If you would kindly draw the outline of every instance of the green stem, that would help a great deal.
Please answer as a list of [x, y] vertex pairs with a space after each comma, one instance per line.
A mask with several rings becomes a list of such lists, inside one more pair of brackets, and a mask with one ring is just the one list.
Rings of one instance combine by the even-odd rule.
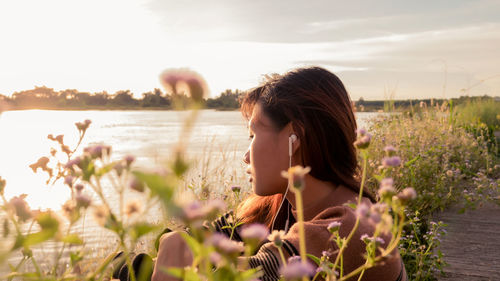
[[284, 254], [281, 247], [277, 247], [278, 250], [280, 255], [281, 261], [282, 259], [283, 266], [286, 266], [287, 264]]
[[298, 222], [299, 230], [299, 252], [301, 257], [302, 263], [306, 263], [306, 254], [305, 233], [304, 224], [303, 203], [301, 191], [297, 191], [295, 192], [295, 196], [297, 207]]

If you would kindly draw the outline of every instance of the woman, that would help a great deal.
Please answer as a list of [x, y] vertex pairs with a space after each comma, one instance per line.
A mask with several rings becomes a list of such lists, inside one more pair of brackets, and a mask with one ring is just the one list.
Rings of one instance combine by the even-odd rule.
[[[237, 215], [245, 223], [263, 223], [271, 229], [286, 230], [284, 250], [287, 256], [296, 255], [299, 247], [298, 226], [294, 224], [296, 216], [295, 194], [288, 191], [288, 181], [281, 176], [281, 172], [296, 164], [311, 168], [310, 173], [305, 176], [305, 187], [303, 197], [307, 253], [320, 257], [323, 251], [330, 249], [334, 260], [337, 246], [329, 240], [330, 234], [326, 227], [332, 222], [341, 222], [340, 235], [344, 237], [351, 233], [356, 217], [353, 210], [343, 204], [356, 202], [359, 191], [359, 184], [357, 179], [358, 165], [354, 143], [356, 139], [356, 122], [349, 97], [341, 81], [333, 74], [323, 68], [313, 67], [293, 70], [282, 76], [275, 75], [269, 78], [260, 86], [249, 91], [242, 101], [242, 113], [249, 122], [250, 146], [244, 157], [254, 194], [240, 205]], [[191, 253], [178, 233], [172, 232], [162, 237], [152, 280], [176, 280], [162, 273], [160, 266], [184, 266], [190, 264], [192, 259]], [[362, 234], [374, 234], [374, 224], [368, 220], [362, 219], [359, 227], [344, 254], [344, 272], [347, 273], [364, 264], [365, 243], [359, 239]], [[406, 273], [397, 250], [381, 265], [371, 268], [364, 273], [362, 280], [406, 280]], [[250, 257], [249, 264], [253, 267], [262, 266], [264, 273], [262, 280], [277, 280], [280, 261], [277, 251], [269, 242], [262, 245], [255, 256]], [[223, 217], [215, 223], [221, 230], [226, 221]], [[363, 201], [370, 206], [372, 200], [367, 196]], [[389, 241], [390, 237], [382, 236], [385, 241]]]

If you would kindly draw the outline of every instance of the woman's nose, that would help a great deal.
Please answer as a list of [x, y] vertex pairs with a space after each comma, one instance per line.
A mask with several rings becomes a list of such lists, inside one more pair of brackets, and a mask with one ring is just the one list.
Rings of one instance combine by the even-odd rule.
[[244, 155], [243, 160], [244, 163], [248, 165], [249, 164], [250, 164], [249, 150], [247, 150]]

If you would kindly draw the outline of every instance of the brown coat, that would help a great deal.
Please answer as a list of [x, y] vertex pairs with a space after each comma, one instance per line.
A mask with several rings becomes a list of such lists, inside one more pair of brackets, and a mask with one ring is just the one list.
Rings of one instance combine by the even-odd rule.
[[[345, 203], [356, 201], [357, 198], [353, 192], [344, 187], [338, 187], [327, 196], [314, 205], [304, 210], [304, 222], [306, 246], [306, 252], [319, 258], [325, 250], [332, 250], [333, 254], [330, 258], [331, 263], [335, 261], [336, 255], [338, 248], [335, 242], [330, 240], [331, 234], [327, 228], [329, 224], [336, 221], [341, 223], [339, 233], [341, 237], [347, 237], [355, 225], [356, 219], [355, 211], [351, 208], [345, 205]], [[366, 245], [360, 238], [363, 234], [373, 235], [375, 228], [374, 223], [368, 219], [361, 219], [358, 228], [347, 247], [343, 255], [344, 271], [344, 276], [365, 263], [364, 257]], [[398, 251], [395, 249], [391, 256], [381, 264], [367, 270], [364, 274], [362, 280], [365, 281], [379, 281], [383, 280], [394, 281], [402, 274], [401, 280], [407, 280], [405, 269]], [[295, 222], [285, 236], [285, 239], [299, 250], [299, 226]], [[264, 244], [262, 248], [267, 251], [277, 252], [272, 246]], [[390, 234], [380, 236], [387, 244], [390, 240]], [[363, 198], [363, 202], [371, 206], [371, 203], [367, 198]], [[292, 209], [292, 213], [296, 219], [296, 211]], [[357, 280], [358, 277], [356, 277], [351, 280]], [[383, 244], [382, 247], [387, 246]]]

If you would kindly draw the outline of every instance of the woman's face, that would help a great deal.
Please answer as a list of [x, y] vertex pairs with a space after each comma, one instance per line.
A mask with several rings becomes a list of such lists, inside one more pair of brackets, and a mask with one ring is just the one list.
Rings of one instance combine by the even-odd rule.
[[288, 132], [287, 127], [278, 132], [271, 120], [262, 110], [261, 106], [257, 103], [254, 107], [249, 123], [249, 133], [251, 141], [250, 145], [244, 156], [244, 160], [248, 165], [247, 173], [250, 174], [250, 179], [254, 193], [261, 196], [266, 196], [285, 192], [287, 184], [287, 180], [281, 176], [281, 171], [288, 169], [288, 140], [290, 132]]

